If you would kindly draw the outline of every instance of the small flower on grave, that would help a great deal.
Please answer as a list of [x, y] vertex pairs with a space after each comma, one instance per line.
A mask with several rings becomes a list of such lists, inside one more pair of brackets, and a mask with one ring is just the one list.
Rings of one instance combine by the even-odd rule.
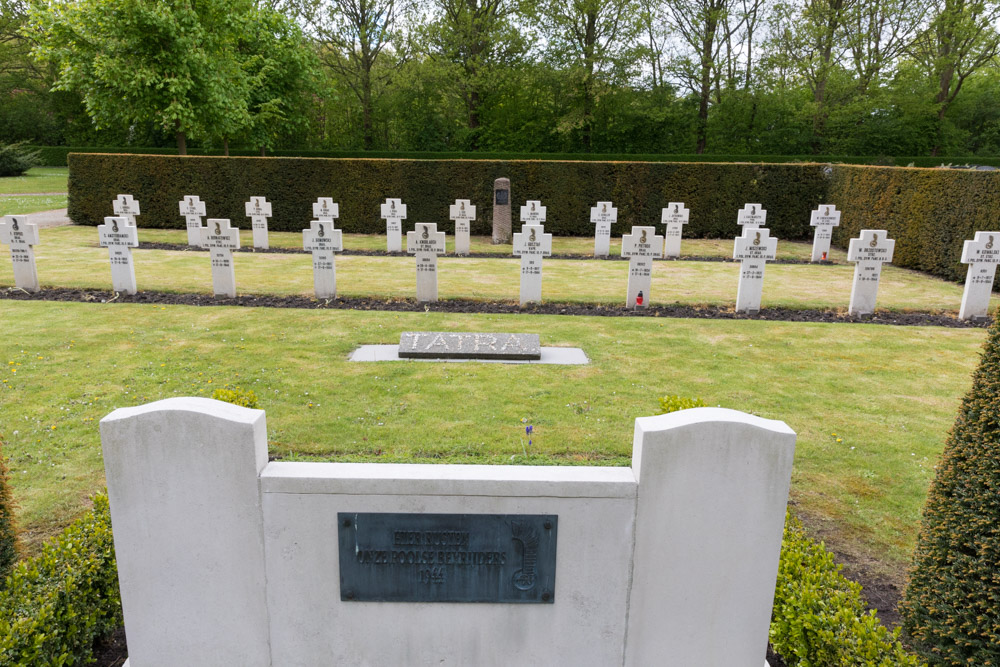
[[837, 438], [836, 441], [837, 442], [839, 443], [842, 442], [842, 438]]
[[522, 424], [527, 423], [527, 418], [521, 418], [521, 420], [520, 420]]
[[533, 425], [527, 425], [526, 428], [526, 434], [528, 437], [528, 444], [529, 448], [532, 444], [532, 441]]

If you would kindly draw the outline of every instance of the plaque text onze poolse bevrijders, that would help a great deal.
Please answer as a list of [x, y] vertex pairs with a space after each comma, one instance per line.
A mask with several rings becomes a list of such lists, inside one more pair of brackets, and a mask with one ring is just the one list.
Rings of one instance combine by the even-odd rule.
[[383, 513], [338, 513], [338, 525], [341, 599], [345, 601], [428, 602], [554, 603], [557, 530], [558, 516], [551, 515], [441, 514]]

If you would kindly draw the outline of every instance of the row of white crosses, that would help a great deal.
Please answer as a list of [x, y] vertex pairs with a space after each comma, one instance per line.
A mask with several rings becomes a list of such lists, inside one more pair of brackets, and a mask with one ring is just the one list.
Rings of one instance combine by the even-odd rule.
[[[470, 251], [470, 238], [471, 224], [476, 218], [476, 207], [467, 199], [458, 199], [449, 208], [449, 216], [455, 225], [455, 254], [460, 255], [468, 255]], [[401, 252], [402, 226], [402, 221], [406, 219], [406, 205], [402, 203], [400, 199], [388, 198], [381, 206], [381, 217], [386, 221], [387, 241], [387, 252]], [[409, 250], [409, 235], [408, 238], [408, 252], [414, 252]], [[435, 224], [434, 233], [438, 233]], [[444, 246], [440, 253], [444, 252]], [[427, 223], [417, 223], [422, 225]]]

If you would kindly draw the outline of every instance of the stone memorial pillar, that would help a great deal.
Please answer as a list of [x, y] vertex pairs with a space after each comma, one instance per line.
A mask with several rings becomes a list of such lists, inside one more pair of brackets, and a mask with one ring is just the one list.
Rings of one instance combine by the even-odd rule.
[[552, 234], [545, 234], [543, 224], [524, 224], [520, 233], [513, 234], [513, 255], [521, 257], [520, 303], [522, 306], [530, 302], [541, 303], [542, 271], [542, 258], [551, 255], [552, 245]]
[[742, 229], [751, 228], [765, 227], [767, 211], [763, 208], [761, 204], [745, 204], [744, 208], [738, 211], [737, 223]]
[[313, 205], [313, 215], [315, 219], [321, 222], [330, 223], [328, 230], [332, 230], [334, 221], [339, 217], [339, 204], [333, 201], [333, 199], [328, 197], [320, 197]]
[[210, 251], [214, 294], [235, 298], [236, 294], [235, 277], [232, 251], [240, 248], [239, 228], [231, 227], [229, 219], [208, 219], [206, 227], [202, 228], [202, 240], [200, 245]]
[[314, 277], [314, 288], [316, 297], [325, 299], [336, 298], [335, 252], [342, 251], [342, 231], [334, 228], [334, 224], [332, 220], [313, 220], [308, 229], [303, 230], [303, 248], [312, 254]]
[[251, 197], [250, 201], [245, 204], [245, 211], [247, 216], [251, 218], [251, 222], [254, 248], [269, 249], [268, 226], [268, 219], [272, 214], [272, 205], [263, 197]]
[[137, 290], [132, 252], [132, 248], [139, 246], [137, 230], [134, 225], [129, 224], [128, 218], [122, 216], [118, 217], [105, 217], [104, 224], [98, 226], [100, 246], [108, 248], [111, 269], [113, 291], [135, 294]]
[[595, 249], [594, 253], [595, 257], [608, 257], [610, 252], [611, 225], [617, 222], [617, 209], [613, 207], [612, 202], [602, 202], [598, 201], [596, 206], [591, 208], [591, 214], [590, 219], [591, 223], [595, 224]]
[[472, 205], [469, 199], [458, 199], [449, 208], [450, 219], [455, 223], [455, 254], [461, 256], [470, 254], [470, 235], [471, 223], [476, 219], [476, 206]]
[[416, 223], [416, 230], [407, 233], [407, 253], [415, 255], [416, 263], [416, 294], [418, 302], [437, 302], [438, 295], [437, 256], [445, 253], [445, 233], [436, 231], [436, 223]]
[[28, 222], [26, 216], [11, 216], [0, 218], [0, 242], [4, 243], [9, 245], [16, 288], [29, 292], [38, 292], [40, 288], [38, 279], [33, 247], [39, 243], [39, 236], [36, 224]]
[[963, 245], [961, 262], [969, 265], [959, 315], [960, 319], [979, 320], [986, 319], [988, 315], [989, 300], [991, 296], [997, 264], [1000, 260], [1000, 232], [988, 231], [977, 231], [974, 240], [966, 240]]
[[180, 216], [185, 217], [188, 241], [188, 245], [195, 246], [200, 244], [202, 223], [202, 219], [206, 214], [206, 207], [204, 202], [197, 196], [186, 195], [179, 203]]
[[129, 220], [129, 224], [133, 226], [137, 226], [136, 216], [140, 215], [140, 209], [139, 204], [131, 194], [119, 194], [113, 202], [113, 212], [115, 216], [126, 216]]
[[775, 259], [777, 239], [769, 237], [769, 230], [757, 227], [744, 227], [742, 236], [735, 239], [733, 258], [741, 262], [736, 308], [737, 312], [757, 313], [761, 308], [762, 290], [766, 261]]
[[662, 209], [661, 218], [661, 224], [665, 224], [665, 233], [664, 256], [672, 258], [680, 257], [681, 242], [683, 226], [688, 224], [690, 211], [682, 202], [670, 202], [668, 207]]
[[541, 202], [537, 200], [528, 200], [525, 205], [520, 207], [520, 220], [522, 224], [536, 225], [543, 224], [546, 220], [546, 207], [541, 205]]
[[511, 195], [510, 191], [511, 185], [510, 180], [506, 178], [499, 178], [494, 181], [493, 196], [493, 216], [492, 241], [493, 245], [510, 243], [512, 228]]
[[895, 241], [887, 238], [887, 232], [883, 230], [862, 230], [859, 238], [850, 240], [848, 254], [848, 260], [856, 263], [849, 308], [849, 315], [868, 315], [874, 313], [882, 265], [892, 260]]
[[810, 225], [815, 228], [811, 259], [812, 262], [826, 261], [830, 250], [832, 235], [832, 228], [840, 225], [841, 212], [832, 205], [820, 205], [811, 215]]
[[651, 289], [651, 275], [654, 258], [662, 258], [662, 252], [664, 237], [657, 235], [655, 227], [649, 226], [633, 226], [631, 233], [623, 235], [621, 253], [623, 257], [630, 257], [626, 304], [627, 308], [643, 308], [648, 307]]
[[402, 222], [406, 217], [406, 205], [401, 203], [400, 199], [387, 198], [385, 203], [381, 204], [381, 217], [386, 221], [387, 237], [387, 252], [402, 252]]

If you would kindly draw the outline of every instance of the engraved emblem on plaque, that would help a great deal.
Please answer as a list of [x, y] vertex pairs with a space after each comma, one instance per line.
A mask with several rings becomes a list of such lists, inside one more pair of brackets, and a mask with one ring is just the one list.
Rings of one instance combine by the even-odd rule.
[[518, 522], [512, 522], [512, 539], [521, 543], [522, 549], [521, 569], [515, 572], [512, 578], [512, 583], [518, 590], [525, 591], [531, 590], [536, 584], [536, 569], [539, 538], [535, 530]]

